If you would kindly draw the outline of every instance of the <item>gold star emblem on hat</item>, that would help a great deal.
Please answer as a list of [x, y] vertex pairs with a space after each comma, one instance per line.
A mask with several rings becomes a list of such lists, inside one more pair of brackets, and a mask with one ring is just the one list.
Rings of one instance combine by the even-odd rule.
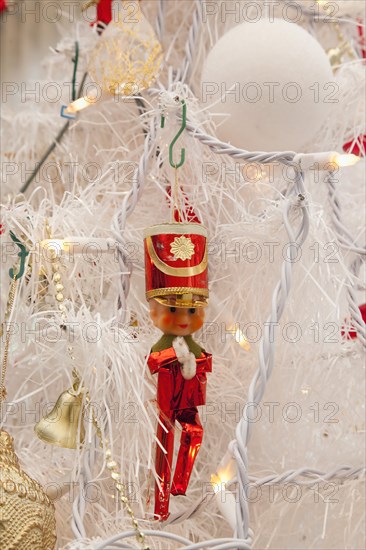
[[191, 239], [186, 237], [183, 235], [179, 237], [176, 237], [171, 244], [170, 249], [175, 259], [179, 259], [183, 260], [190, 259], [193, 255], [195, 250], [195, 246], [192, 242]]

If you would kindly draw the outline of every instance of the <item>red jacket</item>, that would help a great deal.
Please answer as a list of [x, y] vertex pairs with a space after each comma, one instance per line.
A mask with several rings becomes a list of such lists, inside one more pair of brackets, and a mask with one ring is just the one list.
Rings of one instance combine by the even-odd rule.
[[205, 404], [206, 396], [206, 373], [212, 371], [212, 355], [203, 351], [200, 357], [196, 359], [197, 371], [195, 376], [190, 380], [184, 379], [181, 373], [181, 366], [177, 358], [173, 346], [161, 351], [151, 352], [148, 358], [148, 365], [152, 374], [158, 373], [158, 384], [157, 397], [158, 405], [161, 411], [168, 413], [169, 411], [189, 408]]

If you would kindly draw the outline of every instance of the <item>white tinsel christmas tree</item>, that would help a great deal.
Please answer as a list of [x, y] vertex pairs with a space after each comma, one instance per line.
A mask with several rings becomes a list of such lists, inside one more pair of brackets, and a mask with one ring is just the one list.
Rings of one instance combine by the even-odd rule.
[[[364, 83], [365, 56], [365, 9], [362, 1], [237, 2], [188, 0], [100, 1], [83, 6], [44, 1], [10, 3], [1, 16], [2, 45], [12, 45], [3, 54], [1, 249], [2, 361], [10, 338], [1, 429], [11, 433], [22, 468], [42, 485], [56, 506], [57, 549], [162, 548], [211, 549], [364, 549], [365, 397], [364, 353], [366, 342], [364, 314], [365, 202], [364, 173], [365, 138]], [[213, 372], [208, 374], [206, 405], [199, 408], [204, 435], [186, 496], [172, 496], [167, 521], [154, 520], [155, 451], [157, 418], [156, 377], [150, 374], [146, 358], [160, 334], [151, 321], [145, 294], [143, 229], [170, 220], [175, 195], [184, 221], [194, 214], [207, 229], [210, 298], [205, 323], [196, 338], [213, 357]], [[36, 437], [34, 426], [51, 411], [60, 394], [74, 385], [83, 402], [83, 415], [72, 418], [77, 441], [83, 425], [85, 439], [75, 450], [48, 444]], [[10, 284], [9, 270], [23, 261], [25, 270], [17, 284], [13, 308], [6, 313]], [[1, 505], [9, 493], [2, 491], [0, 499], [0, 541], [13, 517], [1, 516]], [[169, 161], [170, 145], [179, 134], [171, 149], [176, 164], [184, 148], [186, 161], [176, 170]], [[52, 50], [34, 62], [46, 42]], [[181, 135], [183, 102], [188, 115]], [[29, 254], [23, 258], [12, 234]], [[19, 49], [27, 63], [18, 70]], [[281, 29], [275, 41], [271, 34], [274, 28]], [[40, 10], [38, 19], [29, 9]]]

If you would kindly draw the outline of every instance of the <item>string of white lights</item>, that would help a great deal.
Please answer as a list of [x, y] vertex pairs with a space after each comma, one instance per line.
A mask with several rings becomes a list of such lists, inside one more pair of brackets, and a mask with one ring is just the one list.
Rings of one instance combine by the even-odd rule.
[[[266, 384], [274, 365], [274, 342], [270, 327], [275, 326], [281, 317], [290, 288], [292, 264], [292, 259], [283, 263], [281, 279], [274, 290], [271, 315], [265, 324], [264, 333], [260, 348], [259, 368], [251, 384], [248, 397], [246, 422], [240, 421], [236, 431], [236, 440], [230, 445], [230, 451], [236, 462], [238, 486], [236, 536], [250, 547], [252, 538], [249, 526], [249, 490], [251, 478], [248, 472], [247, 455], [247, 446], [250, 436], [251, 425], [248, 421], [253, 406], [260, 403]], [[284, 201], [283, 219], [290, 244], [302, 245], [308, 231], [308, 220], [303, 183], [302, 169], [309, 169], [315, 162], [320, 169], [325, 169], [331, 162], [338, 166], [354, 163], [353, 155], [339, 155], [335, 152], [299, 155], [294, 152], [249, 152], [235, 147], [205, 133], [188, 121], [187, 129], [190, 134], [212, 150], [216, 154], [223, 154], [252, 163], [264, 164], [269, 163], [279, 163], [293, 167], [293, 189], [287, 192]], [[120, 270], [119, 319], [125, 320], [127, 309], [126, 304], [129, 287], [131, 268], [124, 253], [123, 234], [128, 218], [134, 210], [142, 192], [148, 167], [156, 142], [159, 111], [151, 117], [144, 144], [144, 150], [135, 173], [131, 187], [124, 199], [120, 209], [114, 220], [113, 231], [117, 247]], [[360, 254], [363, 250], [352, 245], [352, 237], [341, 222], [339, 203], [335, 195], [334, 182], [330, 177], [330, 196], [334, 214], [334, 222], [341, 244], [348, 249]], [[85, 532], [82, 522], [86, 504], [81, 497], [85, 492], [81, 490], [78, 498], [74, 505], [73, 529], [76, 536], [82, 538]], [[203, 503], [202, 499], [192, 507], [169, 518], [166, 524], [178, 523], [199, 513]], [[289, 221], [289, 214], [294, 208], [302, 212], [302, 223], [296, 231]], [[359, 311], [351, 288], [350, 295], [350, 304], [359, 332], [362, 328]], [[281, 480], [292, 479], [293, 472], [276, 475], [274, 479]], [[171, 77], [169, 89], [164, 92], [169, 96], [172, 92], [171, 87], [180, 85]], [[313, 470], [301, 469], [310, 475]], [[337, 474], [331, 473], [322, 475], [333, 477]]]
[[[249, 475], [247, 460], [247, 444], [249, 440], [251, 426], [248, 420], [254, 403], [259, 404], [264, 392], [265, 387], [274, 365], [273, 355], [275, 342], [272, 336], [270, 327], [275, 325], [281, 317], [291, 285], [292, 260], [283, 263], [281, 279], [275, 288], [272, 300], [272, 312], [265, 324], [264, 335], [260, 347], [259, 368], [250, 385], [246, 415], [246, 423], [243, 418], [236, 431], [236, 440], [230, 444], [230, 452], [235, 459], [238, 474], [236, 478], [239, 482], [237, 511], [235, 548], [239, 548], [238, 543], [244, 544], [243, 548], [251, 548], [252, 535], [249, 526], [249, 516], [248, 503], [251, 496], [245, 492], [252, 484], [261, 485], [290, 482], [297, 476], [317, 476], [317, 480], [344, 479], [355, 479], [361, 475], [363, 468], [342, 467], [327, 473], [305, 468], [276, 475], [258, 480]], [[283, 218], [289, 242], [302, 246], [308, 231], [308, 220], [302, 174], [298, 166], [294, 161], [296, 154], [292, 152], [279, 153], [250, 152], [236, 148], [204, 133], [189, 122], [187, 129], [192, 135], [208, 146], [217, 154], [224, 154], [250, 162], [265, 163], [278, 162], [298, 167], [294, 170], [294, 187], [284, 200]], [[150, 126], [145, 139], [144, 150], [135, 173], [130, 191], [126, 195], [121, 208], [114, 220], [113, 229], [119, 251], [119, 258], [122, 275], [121, 281], [120, 306], [124, 312], [129, 286], [130, 268], [127, 264], [124, 254], [123, 233], [128, 218], [134, 210], [142, 192], [149, 162], [154, 149], [157, 135], [157, 117], [151, 117]], [[170, 517], [164, 525], [179, 523], [198, 514], [203, 506], [207, 506], [207, 501], [201, 499], [192, 507]], [[74, 505], [73, 522], [74, 532], [81, 538], [84, 532], [82, 520], [86, 504], [79, 495], [77, 509]], [[301, 222], [298, 228], [291, 226], [289, 215], [293, 208], [301, 213]], [[147, 531], [151, 537], [161, 535], [161, 531]], [[106, 548], [112, 539], [107, 539], [100, 548]], [[206, 541], [196, 548], [206, 547], [212, 541]], [[127, 533], [120, 533], [119, 538], [127, 537]], [[308, 483], [315, 483], [313, 479]], [[173, 539], [175, 535], [170, 534]]]
[[[307, 468], [293, 470], [259, 479], [249, 475], [248, 468], [247, 446], [251, 435], [250, 415], [254, 404], [258, 404], [261, 400], [269, 377], [274, 367], [274, 355], [275, 341], [272, 337], [271, 328], [280, 320], [290, 290], [294, 258], [291, 256], [290, 261], [283, 262], [281, 278], [273, 292], [271, 313], [265, 324], [259, 355], [259, 368], [253, 379], [249, 389], [246, 413], [236, 428], [236, 440], [230, 444], [230, 453], [235, 459], [238, 476], [231, 481], [237, 480], [239, 485], [236, 512], [236, 530], [234, 539], [219, 539], [192, 544], [189, 540], [169, 532], [158, 530], [143, 530], [147, 537], [161, 537], [185, 545], [184, 550], [193, 550], [210, 547], [218, 550], [226, 548], [240, 548], [250, 550], [252, 546], [252, 534], [249, 527], [248, 492], [249, 484], [264, 485], [289, 482], [303, 478], [310, 478], [305, 483], [335, 479], [355, 479], [364, 473], [364, 468], [341, 467], [327, 473]], [[135, 173], [130, 191], [127, 194], [113, 223], [113, 232], [118, 244], [120, 269], [122, 274], [120, 288], [119, 307], [122, 312], [126, 312], [126, 302], [129, 289], [130, 267], [124, 254], [123, 234], [128, 218], [134, 210], [143, 190], [149, 162], [156, 143], [158, 119], [152, 116], [149, 129], [145, 138], [144, 150]], [[284, 199], [283, 219], [289, 243], [295, 243], [301, 246], [306, 239], [309, 223], [302, 172], [300, 166], [294, 172], [294, 187]], [[288, 165], [293, 165], [296, 154], [290, 151], [269, 153], [244, 151], [210, 136], [188, 121], [187, 129], [190, 134], [211, 149], [214, 153], [261, 164], [277, 162]], [[180, 71], [174, 77], [170, 70], [168, 92], [175, 85], [188, 80], [193, 67], [194, 47], [200, 26], [201, 0], [196, 0], [196, 6], [185, 49], [185, 57]], [[207, 506], [207, 501], [201, 499], [192, 507], [170, 517], [163, 525], [179, 523], [199, 513], [203, 506]], [[119, 548], [134, 548], [125, 543], [119, 544], [118, 541], [135, 536], [133, 531], [125, 531], [99, 543], [94, 549]], [[86, 504], [79, 499], [79, 505], [73, 508], [74, 533], [80, 537], [85, 536], [82, 519]], [[164, 23], [163, 10], [163, 2], [159, 2], [156, 26], [158, 36], [162, 36]], [[294, 211], [298, 212], [301, 221], [295, 227], [290, 219], [290, 213]], [[344, 245], [349, 245], [349, 235], [343, 233], [341, 240], [346, 238]], [[335, 203], [336, 211], [339, 206]]]
[[[260, 366], [251, 383], [248, 395], [248, 403], [242, 420], [238, 425], [236, 432], [237, 438], [230, 446], [230, 451], [235, 458], [238, 472], [237, 479], [239, 483], [237, 503], [236, 541], [243, 541], [246, 548], [251, 548], [252, 535], [249, 526], [249, 517], [248, 504], [250, 497], [248, 490], [250, 484], [263, 485], [294, 482], [313, 484], [317, 481], [356, 479], [364, 474], [364, 467], [354, 468], [347, 466], [342, 466], [328, 473], [308, 468], [303, 468], [257, 479], [248, 474], [247, 455], [247, 445], [250, 438], [250, 412], [253, 408], [253, 403], [258, 404], [262, 398], [266, 384], [274, 366], [273, 356], [275, 341], [272, 337], [271, 329], [279, 320], [284, 309], [286, 300], [290, 290], [293, 258], [283, 263], [281, 279], [274, 291], [272, 302], [272, 311], [265, 325], [264, 335], [260, 347], [259, 362]], [[302, 173], [298, 171], [294, 177], [295, 183], [292, 191], [285, 200], [285, 206], [283, 211], [284, 223], [288, 235], [289, 243], [295, 243], [300, 246], [304, 243], [308, 230], [309, 220], [306, 205]], [[199, 513], [201, 506], [208, 503], [202, 499], [189, 509], [170, 517], [165, 525], [179, 523]], [[250, 162], [260, 159], [264, 162], [268, 159], [281, 160], [281, 153], [251, 153], [235, 149], [234, 155], [244, 157]], [[289, 214], [295, 207], [301, 214], [301, 223], [297, 228], [291, 226]], [[287, 154], [282, 158], [286, 163], [293, 160], [294, 154]], [[306, 482], [298, 478], [310, 478]], [[150, 536], [154, 536], [154, 531], [149, 531]], [[217, 140], [211, 138], [211, 143]], [[205, 541], [206, 546], [211, 541]]]

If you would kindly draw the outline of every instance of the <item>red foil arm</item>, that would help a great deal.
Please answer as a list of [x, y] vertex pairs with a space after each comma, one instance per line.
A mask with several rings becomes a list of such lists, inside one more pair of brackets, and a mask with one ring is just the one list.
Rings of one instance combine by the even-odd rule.
[[164, 412], [189, 408], [204, 405], [206, 397], [206, 388], [207, 380], [206, 373], [212, 371], [212, 355], [202, 351], [201, 357], [196, 359], [197, 374], [193, 379], [189, 380], [184, 379], [181, 372], [181, 366], [177, 359], [174, 349], [171, 347], [158, 352], [152, 352], [148, 359], [148, 365], [152, 374], [158, 373], [158, 385], [157, 398], [159, 409]]

